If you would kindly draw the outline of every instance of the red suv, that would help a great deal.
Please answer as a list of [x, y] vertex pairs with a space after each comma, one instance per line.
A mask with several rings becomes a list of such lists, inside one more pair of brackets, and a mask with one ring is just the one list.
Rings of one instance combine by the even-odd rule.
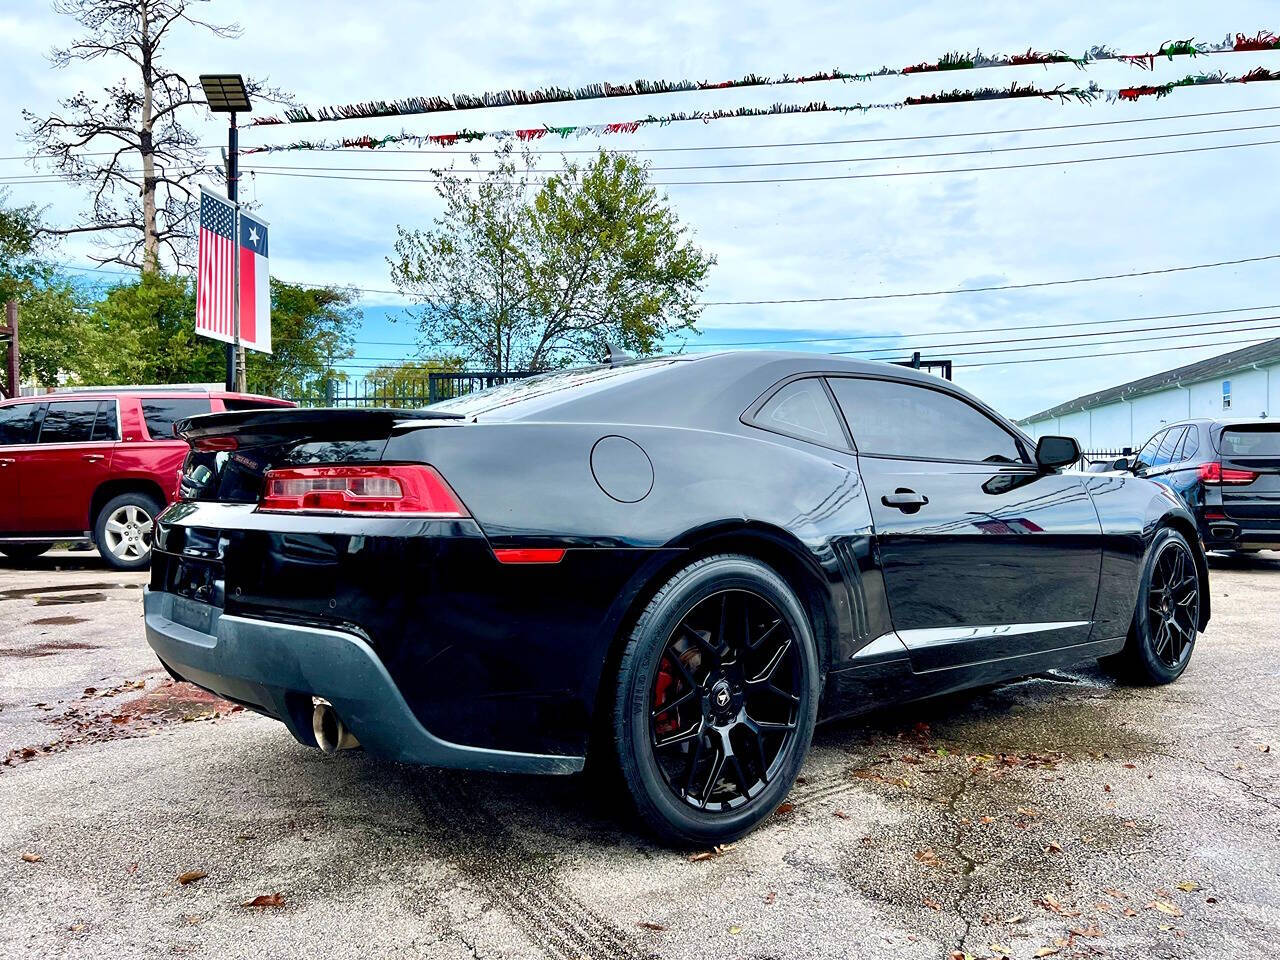
[[175, 420], [204, 413], [294, 405], [278, 399], [226, 392], [203, 386], [78, 389], [0, 402], [0, 553], [14, 559], [30, 559], [43, 553], [57, 541], [91, 539], [111, 567], [138, 570], [149, 563], [153, 520], [174, 499], [188, 445], [172, 435]]

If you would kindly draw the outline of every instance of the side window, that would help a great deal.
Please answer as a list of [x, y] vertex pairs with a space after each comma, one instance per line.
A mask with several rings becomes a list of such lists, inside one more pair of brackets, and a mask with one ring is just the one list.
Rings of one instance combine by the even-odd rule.
[[177, 420], [211, 412], [211, 400], [207, 397], [153, 398], [142, 397], [141, 402], [142, 411], [150, 437], [154, 440], [174, 439], [173, 425]]
[[51, 402], [42, 423], [38, 439], [39, 444], [90, 442], [98, 411], [99, 400], [85, 401]]
[[1160, 466], [1168, 464], [1172, 461], [1174, 452], [1179, 444], [1186, 429], [1185, 427], [1176, 427], [1168, 430], [1157, 449], [1152, 466]]
[[847, 449], [848, 445], [834, 408], [819, 378], [806, 378], [789, 383], [777, 391], [752, 418], [755, 425], [774, 432], [835, 447]]
[[100, 402], [91, 437], [92, 441], [115, 441], [119, 439], [117, 412], [117, 406], [115, 400], [106, 400]]
[[1179, 456], [1179, 462], [1184, 462], [1193, 458], [1198, 453], [1199, 439], [1199, 427], [1194, 424], [1189, 426]]
[[0, 445], [16, 445], [33, 443], [35, 439], [36, 414], [40, 406], [40, 403], [22, 403], [0, 408]]
[[1144, 466], [1152, 466], [1155, 460], [1157, 450], [1168, 431], [1158, 431], [1141, 449], [1136, 458], [1136, 462]]
[[962, 400], [945, 392], [902, 382], [843, 377], [828, 379], [859, 452], [884, 456], [1001, 463], [1026, 463], [1020, 444], [1011, 433], [980, 411]]

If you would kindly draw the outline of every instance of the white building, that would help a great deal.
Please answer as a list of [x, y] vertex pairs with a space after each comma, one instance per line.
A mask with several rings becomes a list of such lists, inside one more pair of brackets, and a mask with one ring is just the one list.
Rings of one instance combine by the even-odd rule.
[[1084, 451], [1119, 451], [1126, 447], [1138, 449], [1160, 425], [1187, 418], [1272, 417], [1280, 415], [1280, 337], [1075, 399], [1018, 421], [1035, 439], [1044, 434], [1075, 436]]

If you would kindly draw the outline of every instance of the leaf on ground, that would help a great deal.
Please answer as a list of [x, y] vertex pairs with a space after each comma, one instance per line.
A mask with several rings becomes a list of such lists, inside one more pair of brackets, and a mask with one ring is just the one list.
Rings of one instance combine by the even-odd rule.
[[20, 855], [22, 860], [28, 863], [37, 863], [42, 861], [42, 855], [26, 852], [25, 852]]
[[732, 935], [736, 935], [740, 934], [742, 930], [741, 926], [735, 925], [728, 928], [728, 932]]
[[841, 809], [833, 810], [833, 816], [842, 819], [850, 819], [850, 815]]
[[1177, 889], [1184, 892], [1193, 892], [1203, 889], [1197, 882], [1187, 880], [1189, 881], [1183, 881], [1177, 884]]
[[764, 903], [767, 905], [774, 903], [776, 899], [777, 895], [776, 891], [769, 891], [764, 898]]
[[665, 924], [649, 921], [639, 921], [636, 926], [646, 929], [656, 931], [665, 931], [668, 929]]
[[1100, 937], [1104, 935], [1104, 931], [1093, 925], [1081, 928], [1071, 928], [1069, 932], [1074, 936], [1091, 937]]
[[1063, 848], [1056, 842], [1051, 842], [1043, 848], [1045, 853], [1050, 853], [1059, 854], [1063, 852]]
[[786, 801], [779, 805], [775, 812], [776, 815], [786, 815], [791, 813], [795, 810], [795, 804], [789, 801]]
[[942, 907], [939, 903], [926, 897], [922, 901], [924, 906], [935, 911], [941, 911]]
[[1060, 953], [1060, 949], [1056, 947], [1042, 947], [1037, 949], [1033, 955], [1036, 958], [1042, 958]]
[[1069, 909], [1062, 904], [1052, 894], [1046, 894], [1042, 897], [1033, 899], [1032, 903], [1054, 913], [1064, 916], [1075, 917], [1080, 915], [1079, 911]]
[[932, 848], [926, 848], [915, 852], [914, 856], [917, 861], [934, 868], [942, 868], [943, 862]]
[[1008, 960], [1012, 952], [1009, 947], [999, 944], [988, 944], [988, 949], [993, 957], [999, 960]]
[[282, 907], [285, 901], [281, 893], [277, 892], [276, 893], [260, 895], [241, 904], [242, 907], [260, 908], [273, 907]]
[[205, 878], [207, 875], [206, 871], [196, 869], [184, 872], [177, 877], [177, 883], [184, 886]]
[[1169, 916], [1180, 917], [1184, 915], [1183, 911], [1177, 905], [1164, 901], [1158, 900], [1154, 900], [1147, 905], [1149, 909], [1153, 908]]

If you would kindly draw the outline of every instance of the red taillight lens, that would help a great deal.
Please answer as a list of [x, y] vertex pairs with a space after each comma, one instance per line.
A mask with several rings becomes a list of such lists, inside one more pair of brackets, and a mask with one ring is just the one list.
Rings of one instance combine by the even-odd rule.
[[1248, 470], [1229, 468], [1223, 468], [1219, 461], [1211, 461], [1201, 465], [1199, 469], [1199, 477], [1201, 481], [1208, 484], [1223, 485], [1245, 485], [1254, 482], [1258, 476], [1257, 472]]
[[238, 440], [232, 436], [216, 436], [197, 439], [192, 443], [195, 450], [203, 452], [214, 452], [233, 451], [238, 449]]
[[499, 562], [505, 564], [553, 564], [561, 561], [565, 553], [565, 549], [553, 548], [495, 548], [494, 553]]
[[456, 495], [435, 469], [427, 465], [355, 465], [349, 466], [324, 466], [271, 470], [267, 472], [259, 509], [269, 511], [414, 515], [445, 518], [468, 517], [468, 512]]

